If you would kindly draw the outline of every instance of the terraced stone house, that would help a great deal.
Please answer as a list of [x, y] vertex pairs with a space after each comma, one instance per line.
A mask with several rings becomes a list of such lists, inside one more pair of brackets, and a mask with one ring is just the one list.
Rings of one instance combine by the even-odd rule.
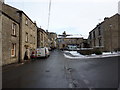
[[37, 27], [36, 23], [31, 20], [24, 12], [18, 9], [4, 3], [2, 3], [2, 7], [1, 12], [2, 12], [0, 16], [0, 19], [2, 23], [1, 27], [2, 25], [1, 33], [0, 31], [1, 36], [0, 40], [2, 40], [1, 45], [0, 45], [2, 49], [0, 53], [2, 53], [2, 65], [10, 64], [13, 63], [20, 62], [24, 61], [25, 52], [28, 51], [30, 52], [28, 52], [28, 56], [30, 59], [30, 55], [33, 49], [34, 51], [37, 47]]
[[111, 51], [111, 52], [120, 50], [120, 41], [119, 43], [120, 37], [120, 15], [118, 14], [117, 14], [113, 15], [114, 16], [104, 18], [104, 21], [97, 25], [93, 30], [89, 32], [88, 42], [89, 42], [90, 47], [95, 48], [102, 48], [104, 52], [105, 51]]

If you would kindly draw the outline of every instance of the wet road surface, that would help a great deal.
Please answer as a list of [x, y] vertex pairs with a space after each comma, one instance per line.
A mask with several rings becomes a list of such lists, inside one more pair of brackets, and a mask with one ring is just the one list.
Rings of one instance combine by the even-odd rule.
[[73, 60], [65, 58], [62, 51], [56, 50], [54, 51], [52, 51], [50, 57], [45, 59], [45, 58], [40, 59], [27, 63], [28, 64], [19, 65], [11, 69], [3, 70], [3, 88], [118, 88], [118, 57], [107, 58], [97, 59], [73, 59]]

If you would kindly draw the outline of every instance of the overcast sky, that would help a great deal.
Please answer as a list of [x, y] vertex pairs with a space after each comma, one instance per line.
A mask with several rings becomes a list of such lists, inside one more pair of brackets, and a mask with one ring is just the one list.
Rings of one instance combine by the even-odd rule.
[[[89, 33], [96, 25], [104, 20], [104, 17], [110, 17], [117, 13], [118, 13], [118, 1], [120, 0], [51, 0], [51, 10], [50, 23], [48, 31], [52, 32], [56, 32], [58, 34], [62, 34], [64, 30], [65, 31], [69, 34], [81, 34], [86, 38], [88, 37]], [[19, 9], [24, 11], [33, 21], [36, 21], [38, 27], [42, 26], [41, 27], [46, 30], [47, 29], [48, 21], [48, 20], [49, 0], [5, 0], [5, 4], [6, 3], [15, 7]]]

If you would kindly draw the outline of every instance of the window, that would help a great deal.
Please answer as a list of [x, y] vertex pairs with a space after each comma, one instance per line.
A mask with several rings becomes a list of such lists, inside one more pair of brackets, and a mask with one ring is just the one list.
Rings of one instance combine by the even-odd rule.
[[31, 38], [30, 42], [32, 45], [32, 35], [30, 35], [30, 40]]
[[14, 23], [12, 23], [12, 35], [16, 35], [16, 24]]
[[92, 39], [91, 32], [89, 35], [89, 39]]
[[99, 25], [98, 29], [100, 30], [101, 28]]
[[99, 29], [98, 31], [98, 35], [101, 35], [101, 31]]
[[26, 19], [25, 22], [26, 25], [28, 25], [28, 19]]
[[101, 27], [98, 27], [98, 35], [101, 35]]
[[16, 56], [15, 55], [16, 48], [16, 44], [12, 43], [11, 54], [12, 57]]
[[30, 21], [30, 27], [32, 30], [32, 23]]
[[35, 43], [35, 36], [34, 38], [34, 45]]
[[99, 46], [101, 46], [101, 39], [99, 39]]
[[95, 38], [95, 31], [93, 31], [93, 38]]
[[27, 43], [28, 41], [28, 33], [26, 33], [25, 40]]

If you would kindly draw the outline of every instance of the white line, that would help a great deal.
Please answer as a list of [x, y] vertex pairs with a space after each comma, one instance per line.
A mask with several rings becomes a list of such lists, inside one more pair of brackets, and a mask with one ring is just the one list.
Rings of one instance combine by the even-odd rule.
[[79, 75], [83, 78], [85, 78], [85, 76], [83, 74]]
[[84, 79], [83, 81], [87, 84], [91, 83], [87, 80], [85, 79]]
[[69, 88], [74, 88], [74, 85], [71, 83], [69, 83]]

